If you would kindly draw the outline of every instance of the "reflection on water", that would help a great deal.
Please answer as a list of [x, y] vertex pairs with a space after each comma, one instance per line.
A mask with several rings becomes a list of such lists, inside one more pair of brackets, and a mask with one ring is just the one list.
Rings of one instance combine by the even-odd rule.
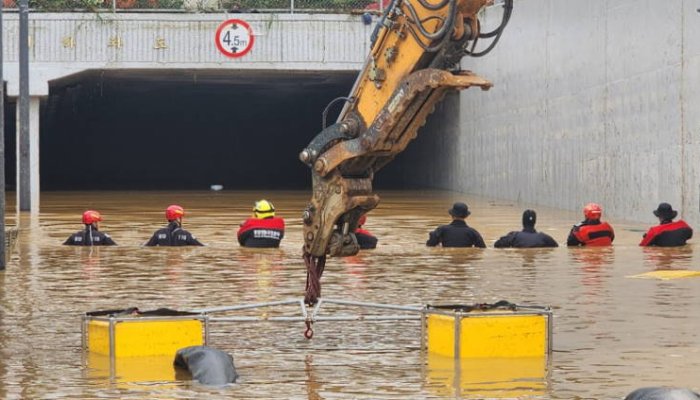
[[546, 392], [546, 357], [471, 359], [456, 360], [451, 358], [433, 354], [427, 354], [426, 389], [441, 397], [469, 399], [500, 398], [505, 399], [542, 397]]
[[657, 247], [645, 247], [643, 248], [645, 263], [655, 270], [686, 269], [691, 269], [693, 266], [692, 262], [693, 256], [693, 247], [689, 246], [684, 246], [679, 248]]
[[[110, 378], [103, 365], [87, 362], [80, 348], [80, 314], [90, 310], [132, 307], [188, 309], [301, 298], [306, 274], [300, 255], [302, 245], [300, 213], [309, 198], [306, 192], [219, 192], [169, 193], [43, 193], [41, 214], [9, 218], [8, 225], [19, 224], [23, 228], [8, 268], [0, 276], [0, 398], [282, 398], [309, 399], [342, 398], [479, 398], [485, 380], [478, 376], [486, 369], [462, 367], [457, 375], [449, 375], [453, 369], [436, 368], [420, 349], [420, 328], [416, 322], [317, 322], [313, 341], [303, 339], [303, 323], [217, 323], [211, 327], [211, 345], [233, 354], [242, 381], [228, 388], [208, 388], [179, 380], [172, 381], [167, 367], [163, 378], [129, 379], [126, 371]], [[628, 276], [661, 269], [698, 269], [693, 244], [679, 249], [647, 249], [636, 246], [647, 226], [612, 220], [617, 237], [613, 248], [493, 249], [494, 240], [519, 226], [522, 210], [531, 207], [446, 193], [424, 192], [383, 192], [380, 207], [371, 214], [366, 227], [380, 238], [378, 248], [350, 258], [329, 260], [322, 282], [325, 297], [401, 305], [494, 302], [504, 299], [517, 303], [549, 305], [554, 309], [554, 353], [544, 381], [501, 378], [493, 380], [526, 388], [521, 392], [490, 392], [493, 398], [594, 399], [621, 398], [632, 389], [653, 384], [683, 386], [700, 390], [696, 372], [700, 369], [700, 341], [697, 318], [700, 307], [700, 278], [666, 280], [632, 279]], [[280, 249], [241, 249], [236, 242], [237, 225], [250, 214], [254, 199], [269, 198], [289, 227]], [[450, 220], [447, 210], [455, 200], [466, 200], [473, 212], [467, 221], [485, 237], [488, 249], [445, 249], [424, 247], [429, 231]], [[163, 209], [174, 202], [188, 210], [183, 225], [208, 246], [193, 248], [146, 248], [141, 246], [163, 223]], [[80, 214], [89, 207], [103, 214], [102, 228], [120, 244], [106, 249], [61, 246], [68, 235], [80, 228]], [[562, 243], [579, 214], [537, 207], [540, 229]]]

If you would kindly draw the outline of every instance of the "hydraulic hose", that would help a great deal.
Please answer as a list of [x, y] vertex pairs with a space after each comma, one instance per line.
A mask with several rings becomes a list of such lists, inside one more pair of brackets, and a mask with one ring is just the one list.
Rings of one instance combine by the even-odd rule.
[[479, 52], [474, 52], [473, 50], [475, 47], [478, 39], [475, 39], [472, 45], [472, 51], [466, 51], [466, 54], [475, 57], [479, 57], [483, 56], [487, 54], [495, 47], [499, 40], [505, 28], [509, 21], [512, 14], [513, 6], [513, 0], [505, 0], [504, 9], [503, 13], [502, 20], [498, 28], [490, 32], [484, 33], [480, 33], [477, 38], [490, 38], [495, 36], [495, 38], [487, 48]]
[[428, 32], [422, 24], [420, 19], [417, 14], [414, 7], [407, 0], [405, 3], [409, 12], [412, 21], [417, 27], [423, 37], [431, 41], [442, 39], [452, 28], [456, 14], [456, 0], [448, 0], [449, 6], [448, 15], [445, 22], [436, 32], [432, 33]]

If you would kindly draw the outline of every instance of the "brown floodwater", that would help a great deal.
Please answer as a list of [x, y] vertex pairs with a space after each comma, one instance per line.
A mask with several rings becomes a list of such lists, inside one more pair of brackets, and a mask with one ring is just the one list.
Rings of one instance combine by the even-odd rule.
[[[485, 360], [463, 366], [460, 376], [445, 363], [426, 355], [420, 348], [420, 327], [417, 321], [317, 322], [313, 341], [303, 339], [303, 322], [212, 323], [210, 345], [233, 354], [240, 377], [239, 383], [223, 388], [204, 387], [185, 380], [176, 380], [169, 364], [160, 376], [153, 368], [118, 366], [115, 374], [81, 349], [81, 315], [86, 311], [133, 307], [144, 310], [166, 307], [184, 310], [302, 298], [306, 273], [300, 255], [302, 244], [300, 215], [308, 198], [308, 192], [220, 192], [43, 192], [40, 215], [8, 215], [8, 225], [20, 224], [21, 232], [6, 271], [0, 273], [0, 398], [131, 398], [288, 398], [292, 399], [421, 398], [461, 398], [606, 399], [621, 398], [635, 388], [652, 385], [684, 386], [700, 391], [700, 278], [662, 280], [629, 277], [659, 269], [699, 269], [694, 244], [675, 249], [644, 249], [636, 246], [647, 225], [609, 219], [618, 234], [613, 248], [493, 249], [495, 239], [519, 226], [524, 205], [445, 192], [384, 192], [379, 208], [370, 214], [366, 227], [380, 238], [378, 248], [349, 258], [329, 260], [322, 280], [324, 298], [404, 305], [494, 302], [503, 299], [516, 303], [552, 306], [554, 314], [553, 352], [549, 365]], [[264, 197], [272, 201], [289, 226], [280, 249], [240, 249], [235, 238], [238, 224], [250, 214], [254, 200]], [[450, 220], [446, 210], [456, 200], [465, 200], [473, 211], [467, 222], [482, 233], [489, 249], [446, 249], [425, 247], [428, 231]], [[208, 246], [192, 248], [146, 248], [141, 246], [156, 229], [164, 225], [163, 210], [172, 202], [186, 207], [185, 226]], [[109, 233], [120, 246], [100, 248], [68, 247], [60, 244], [81, 227], [80, 214], [90, 207], [103, 212], [102, 230]], [[563, 243], [572, 224], [580, 220], [579, 213], [538, 207], [538, 228]], [[298, 315], [298, 307], [270, 312]], [[356, 313], [352, 308], [327, 312]], [[655, 222], [650, 210], [648, 224]]]

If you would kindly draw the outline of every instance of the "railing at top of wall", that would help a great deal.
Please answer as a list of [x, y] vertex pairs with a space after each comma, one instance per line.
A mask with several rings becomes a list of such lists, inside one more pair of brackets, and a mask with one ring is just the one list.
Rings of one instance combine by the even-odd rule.
[[[389, 4], [391, 0], [29, 0], [29, 7], [32, 12], [98, 12], [102, 11], [113, 12], [219, 12], [242, 13], [266, 13], [270, 12], [285, 13], [303, 13], [318, 12], [335, 13], [339, 12], [346, 13], [379, 13]], [[2, 0], [5, 11], [18, 10], [19, 0]]]

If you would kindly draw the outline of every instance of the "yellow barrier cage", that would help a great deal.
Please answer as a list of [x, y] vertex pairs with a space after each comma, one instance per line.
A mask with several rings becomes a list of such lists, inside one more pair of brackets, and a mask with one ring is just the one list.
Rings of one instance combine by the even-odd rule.
[[454, 305], [444, 306], [426, 306], [423, 312], [422, 348], [428, 352], [427, 359], [426, 383], [430, 390], [441, 395], [453, 395], [464, 399], [503, 398], [515, 398], [542, 395], [546, 390], [547, 367], [552, 348], [552, 315], [549, 307], [523, 306], [502, 301], [494, 304], [479, 304], [471, 306]]
[[90, 352], [107, 356], [111, 358], [165, 356], [174, 357], [177, 350], [186, 347], [204, 344], [203, 326], [207, 318], [197, 313], [186, 312], [164, 309], [142, 312], [136, 309], [88, 312], [83, 316], [82, 333], [83, 348]]
[[552, 346], [552, 316], [549, 308], [536, 306], [522, 306], [504, 302], [499, 303], [468, 306], [453, 305], [445, 306], [427, 306], [424, 313], [424, 325], [427, 332], [423, 335], [424, 347], [431, 353], [458, 358], [485, 358], [504, 357], [508, 358], [525, 357], [538, 357], [550, 355]]

